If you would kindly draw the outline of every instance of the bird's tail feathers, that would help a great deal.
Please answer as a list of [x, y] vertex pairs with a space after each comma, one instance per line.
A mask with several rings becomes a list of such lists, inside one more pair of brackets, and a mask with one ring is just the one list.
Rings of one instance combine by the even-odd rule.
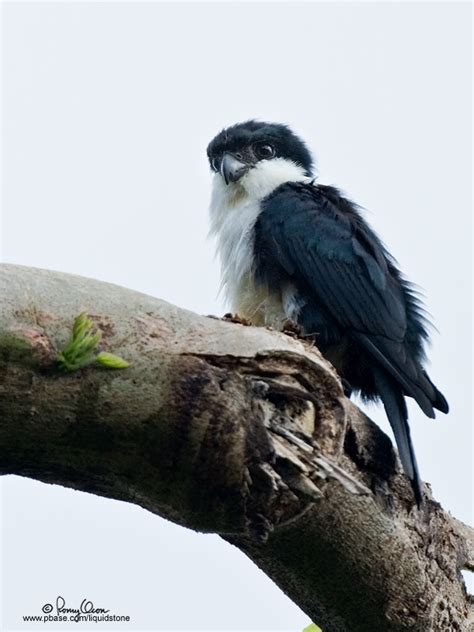
[[401, 462], [405, 473], [410, 479], [417, 504], [420, 506], [422, 499], [422, 487], [408, 423], [408, 414], [406, 405], [401, 388], [390, 376], [381, 369], [376, 371], [374, 377], [378, 391], [381, 397], [388, 418], [394, 434]]
[[447, 401], [430, 380], [427, 374], [418, 363], [412, 361], [411, 366], [400, 367], [388, 359], [385, 355], [368, 335], [359, 333], [355, 337], [362, 342], [367, 350], [374, 356], [387, 371], [403, 388], [405, 394], [413, 397], [425, 414], [431, 418], [435, 418], [433, 407], [445, 413], [449, 410]]
[[449, 412], [449, 404], [444, 396], [437, 388], [433, 383], [425, 371], [423, 371], [425, 377], [430, 384], [434, 392], [434, 398], [432, 402], [433, 407], [442, 412], [446, 414]]

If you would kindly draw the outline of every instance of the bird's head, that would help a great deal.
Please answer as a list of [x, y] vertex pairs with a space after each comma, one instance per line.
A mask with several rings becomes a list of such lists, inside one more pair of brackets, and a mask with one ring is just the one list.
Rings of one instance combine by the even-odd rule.
[[285, 125], [252, 120], [231, 126], [221, 131], [208, 145], [207, 153], [211, 169], [228, 185], [237, 183], [247, 189], [259, 187], [265, 189], [283, 182], [302, 179], [311, 175], [313, 164], [311, 155], [304, 142]]

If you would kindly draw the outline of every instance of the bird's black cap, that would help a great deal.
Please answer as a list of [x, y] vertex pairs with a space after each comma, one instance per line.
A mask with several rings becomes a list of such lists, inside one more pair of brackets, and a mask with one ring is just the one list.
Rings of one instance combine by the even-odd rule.
[[288, 159], [302, 166], [308, 175], [312, 175], [313, 161], [310, 153], [304, 142], [286, 125], [277, 123], [272, 123], [254, 120], [250, 120], [236, 124], [222, 130], [208, 145], [207, 154], [210, 162], [228, 152], [235, 153], [250, 145], [260, 143], [270, 143], [275, 149], [275, 156]]

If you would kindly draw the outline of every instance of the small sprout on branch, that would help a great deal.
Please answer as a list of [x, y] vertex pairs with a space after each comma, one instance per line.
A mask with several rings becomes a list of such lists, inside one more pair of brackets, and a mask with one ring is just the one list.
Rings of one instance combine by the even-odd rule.
[[107, 368], [118, 369], [126, 368], [130, 365], [126, 360], [116, 355], [106, 352], [100, 352], [96, 358], [96, 362]]
[[75, 320], [73, 326], [72, 335], [65, 348], [57, 355], [57, 361], [62, 369], [71, 372], [78, 370], [94, 362], [97, 354], [97, 348], [101, 338], [101, 331], [98, 330], [94, 332], [93, 322], [89, 319], [85, 313], [81, 313]]
[[94, 325], [91, 319], [88, 318], [86, 313], [82, 313], [75, 319], [71, 337], [66, 346], [57, 356], [56, 360], [62, 370], [69, 372], [73, 372], [91, 364], [96, 363], [107, 368], [118, 369], [125, 368], [129, 366], [128, 362], [116, 355], [104, 352], [99, 352], [98, 347], [102, 337], [102, 332], [99, 330], [94, 330]]

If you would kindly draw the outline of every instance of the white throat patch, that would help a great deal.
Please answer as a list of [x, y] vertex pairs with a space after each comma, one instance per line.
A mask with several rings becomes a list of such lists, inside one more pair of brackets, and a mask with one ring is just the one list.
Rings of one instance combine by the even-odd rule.
[[226, 185], [220, 174], [215, 174], [214, 178], [210, 209], [210, 235], [215, 237], [217, 242], [217, 251], [221, 264], [221, 288], [232, 311], [259, 324], [272, 324], [273, 317], [263, 317], [264, 323], [258, 323], [257, 312], [265, 313], [270, 303], [275, 304], [275, 297], [271, 297], [256, 286], [254, 276], [254, 227], [261, 209], [260, 202], [279, 186], [288, 182], [309, 182], [312, 178], [306, 176], [303, 168], [290, 160], [279, 158], [261, 161], [237, 182]]
[[282, 184], [289, 182], [310, 181], [311, 179], [306, 176], [303, 168], [290, 160], [282, 158], [275, 158], [270, 160], [262, 160], [243, 177], [237, 184], [241, 186], [250, 198], [261, 200], [271, 193], [275, 189]]

